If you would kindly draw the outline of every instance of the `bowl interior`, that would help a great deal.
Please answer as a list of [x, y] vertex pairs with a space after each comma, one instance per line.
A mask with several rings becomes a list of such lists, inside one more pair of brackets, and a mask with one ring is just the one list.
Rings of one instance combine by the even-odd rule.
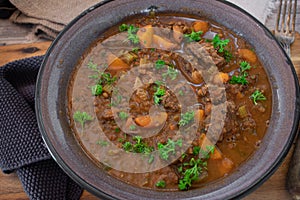
[[[233, 5], [219, 1], [193, 0], [150, 0], [146, 1], [126, 0], [115, 0], [101, 3], [83, 13], [68, 25], [53, 43], [46, 56], [39, 74], [36, 93], [36, 107], [39, 126], [45, 142], [53, 157], [64, 170], [69, 175], [82, 186], [96, 195], [103, 198], [136, 199], [142, 198], [147, 199], [224, 199], [235, 197], [242, 195], [259, 184], [273, 173], [287, 153], [295, 134], [298, 121], [298, 107], [296, 103], [299, 98], [298, 82], [291, 62], [269, 31], [261, 24], [248, 14]], [[157, 7], [159, 12], [171, 12], [195, 15], [214, 21], [226, 27], [247, 40], [254, 48], [268, 75], [273, 94], [273, 105], [270, 125], [261, 146], [250, 159], [231, 175], [221, 180], [210, 184], [206, 187], [184, 192], [161, 192], [137, 188], [117, 180], [103, 171], [86, 155], [78, 144], [70, 128], [67, 112], [67, 97], [68, 83], [73, 70], [79, 59], [87, 49], [105, 30], [132, 15], [147, 12], [151, 6]]]

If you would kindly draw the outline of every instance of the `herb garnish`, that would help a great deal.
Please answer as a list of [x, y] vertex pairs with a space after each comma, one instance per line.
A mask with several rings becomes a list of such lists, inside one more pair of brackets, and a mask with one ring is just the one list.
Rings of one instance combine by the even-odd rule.
[[165, 66], [163, 65], [166, 65], [165, 61], [161, 60], [157, 60], [155, 63], [155, 68], [157, 69], [161, 69]]
[[156, 187], [161, 188], [165, 188], [166, 186], [166, 184], [164, 180], [162, 180], [158, 181], [155, 185]]
[[170, 77], [171, 80], [175, 80], [178, 74], [178, 70], [173, 67], [169, 66], [168, 65], [167, 72], [162, 74], [162, 76], [165, 80], [167, 77]]
[[132, 131], [136, 130], [136, 126], [135, 125], [131, 125], [130, 124], [129, 129]]
[[165, 89], [160, 86], [158, 86], [156, 92], [154, 93], [154, 97], [153, 95], [155, 105], [157, 105], [162, 101], [162, 97], [164, 96], [166, 92]]
[[90, 60], [89, 59], [88, 65], [87, 63], [88, 68], [93, 70], [94, 71], [98, 71], [97, 66], [98, 65], [92, 62], [94, 61]]
[[120, 113], [119, 111], [119, 116], [121, 120], [126, 120], [128, 118], [128, 114], [126, 112], [122, 111]]
[[245, 72], [246, 70], [250, 70], [252, 68], [250, 64], [246, 61], [242, 61], [240, 64], [241, 73]]
[[191, 158], [192, 159], [188, 162], [190, 163], [185, 163], [182, 165], [187, 166], [191, 167], [185, 170], [181, 169], [184, 177], [183, 178], [179, 180], [179, 184], [178, 186], [180, 190], [185, 190], [192, 186], [192, 182], [198, 180], [200, 175], [202, 172], [202, 167], [206, 167], [206, 165], [207, 163], [202, 161], [201, 159], [197, 159]]
[[244, 73], [238, 76], [233, 75], [230, 81], [228, 82], [231, 84], [240, 84], [244, 85], [248, 84], [248, 82], [246, 78], [248, 74], [246, 73]]
[[134, 44], [138, 44], [139, 42], [139, 38], [136, 34], [139, 29], [140, 28], [133, 26], [135, 25], [129, 25], [123, 24], [119, 26], [119, 30], [122, 32], [127, 31], [128, 35], [127, 39], [133, 43]]
[[233, 57], [232, 53], [225, 49], [224, 52], [223, 56], [228, 64], [230, 61]]
[[248, 82], [246, 78], [247, 78], [248, 74], [246, 71], [251, 69], [252, 68], [250, 64], [248, 62], [244, 61], [243, 60], [240, 64], [240, 75], [238, 76], [233, 75], [230, 81], [229, 82], [229, 83], [234, 84], [240, 84], [244, 85], [248, 84]]
[[227, 46], [230, 40], [229, 39], [221, 40], [218, 34], [216, 34], [212, 41], [213, 45], [216, 50], [217, 48], [219, 53], [223, 53], [225, 49], [223, 48], [226, 46]]
[[94, 96], [97, 96], [102, 94], [103, 90], [102, 85], [98, 84], [95, 85], [91, 87], [92, 93]]
[[183, 114], [181, 114], [181, 118], [178, 124], [180, 125], [178, 126], [184, 126], [188, 124], [194, 119], [194, 115], [195, 115], [194, 111], [189, 111], [191, 112], [187, 112]]
[[157, 143], [159, 144], [157, 145], [160, 156], [162, 159], [167, 160], [169, 159], [169, 155], [171, 154], [175, 154], [176, 153], [175, 150], [176, 146], [182, 147], [182, 139], [177, 140], [176, 142], [170, 139], [168, 139], [168, 141], [165, 145], [161, 143]]
[[150, 163], [154, 160], [154, 156], [150, 154], [154, 149], [154, 148], [149, 146], [145, 143], [142, 141], [142, 137], [140, 136], [137, 136], [133, 137], [133, 139], [135, 142], [134, 144], [128, 141], [123, 144], [123, 149], [128, 152], [140, 153], [144, 154], [149, 157], [148, 163]]
[[252, 99], [254, 104], [257, 105], [257, 101], [264, 101], [268, 99], [263, 95], [263, 93], [261, 91], [257, 90], [249, 97]]
[[109, 142], [108, 141], [100, 140], [95, 143], [103, 147], [108, 146]]
[[123, 98], [121, 95], [117, 95], [117, 97], [115, 101], [112, 97], [111, 100], [111, 104], [110, 102], [109, 106], [116, 106], [121, 103], [121, 102]]
[[180, 190], [185, 190], [192, 186], [192, 182], [195, 181], [199, 180], [199, 177], [203, 171], [203, 169], [206, 169], [207, 165], [207, 161], [204, 161], [208, 159], [210, 154], [213, 153], [214, 149], [214, 146], [206, 146], [207, 150], [205, 151], [204, 151], [206, 156], [202, 158], [194, 159], [196, 158], [191, 158], [189, 162], [184, 163], [178, 168], [179, 172], [183, 175], [183, 178], [180, 179], [179, 182], [178, 186]]
[[91, 116], [85, 112], [76, 111], [73, 115], [73, 117], [75, 121], [80, 123], [83, 131], [84, 128], [84, 124], [88, 121], [91, 121], [93, 119], [92, 116]]
[[192, 32], [189, 34], [184, 34], [184, 36], [186, 39], [187, 37], [189, 42], [193, 42], [193, 41], [197, 42], [201, 40], [201, 36], [203, 33], [203, 31], [201, 31], [195, 32], [193, 29]]
[[101, 72], [98, 68], [97, 70], [97, 65], [95, 64], [91, 61], [90, 60], [87, 67], [98, 74], [91, 75], [90, 78], [97, 79], [96, 84], [92, 86], [91, 87], [91, 91], [94, 96], [97, 96], [102, 94], [103, 90], [103, 86], [106, 84], [110, 85], [114, 83], [117, 79], [117, 77], [111, 77], [113, 76], [109, 73]]
[[198, 154], [199, 156], [200, 150], [201, 148], [198, 146], [194, 146], [193, 149], [193, 155], [197, 156]]

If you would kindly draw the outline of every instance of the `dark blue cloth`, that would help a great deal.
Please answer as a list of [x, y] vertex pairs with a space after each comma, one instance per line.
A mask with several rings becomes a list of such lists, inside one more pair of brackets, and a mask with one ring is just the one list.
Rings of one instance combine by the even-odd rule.
[[51, 157], [43, 141], [38, 129], [34, 107], [34, 101], [35, 85], [38, 71], [44, 56], [38, 56], [9, 63], [0, 68], [0, 159], [0, 167], [4, 173], [10, 173], [15, 171], [21, 181], [25, 191], [31, 199], [46, 199], [53, 200], [68, 199], [72, 200], [79, 199], [82, 193], [82, 189], [66, 175]]

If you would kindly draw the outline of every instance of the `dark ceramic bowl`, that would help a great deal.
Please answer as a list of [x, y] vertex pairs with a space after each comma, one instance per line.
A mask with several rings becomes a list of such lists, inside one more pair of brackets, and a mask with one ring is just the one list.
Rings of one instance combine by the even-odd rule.
[[[91, 8], [72, 21], [53, 43], [48, 52], [39, 73], [36, 92], [36, 108], [39, 127], [48, 148], [54, 158], [64, 171], [80, 185], [98, 197], [110, 199], [226, 199], [243, 196], [251, 191], [272, 175], [286, 155], [291, 145], [298, 126], [299, 112], [299, 90], [298, 81], [292, 63], [271, 33], [259, 22], [244, 11], [233, 5], [222, 1], [192, 0], [149, 0], [145, 1], [131, 0], [118, 0], [114, 1], [106, 1]], [[166, 11], [196, 15], [216, 22], [230, 29], [247, 40], [255, 49], [268, 75], [273, 94], [272, 114], [269, 128], [262, 142], [261, 146], [248, 161], [243, 164], [233, 173], [220, 181], [212, 183], [205, 187], [184, 192], [162, 192], [137, 188], [117, 180], [98, 168], [83, 151], [77, 142], [70, 128], [67, 113], [67, 89], [71, 74], [78, 60], [89, 46], [108, 28], [118, 23], [126, 17], [147, 11], [150, 6], [158, 7], [158, 12]]]

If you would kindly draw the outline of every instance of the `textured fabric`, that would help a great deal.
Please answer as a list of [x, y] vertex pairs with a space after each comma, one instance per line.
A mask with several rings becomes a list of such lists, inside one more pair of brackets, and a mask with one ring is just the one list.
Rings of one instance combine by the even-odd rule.
[[10, 0], [11, 3], [16, 6], [19, 10], [15, 11], [10, 18], [10, 20], [16, 23], [26, 24], [29, 23], [34, 25], [33, 28], [34, 33], [40, 37], [54, 39], [57, 35], [67, 24], [81, 13], [90, 7], [102, 1], [103, 0], [88, 0], [90, 1], [74, 0], [71, 1], [67, 0], [55, 0], [51, 1], [45, 0]]
[[36, 78], [43, 58], [43, 56], [20, 60], [10, 63], [0, 68], [0, 111], [1, 115], [0, 120], [0, 167], [4, 173], [8, 173], [16, 171], [21, 181], [25, 191], [31, 199], [54, 199], [58, 200], [63, 199], [79, 199], [83, 190], [71, 180], [59, 167], [51, 157], [45, 145], [39, 132], [34, 109], [34, 95]]

